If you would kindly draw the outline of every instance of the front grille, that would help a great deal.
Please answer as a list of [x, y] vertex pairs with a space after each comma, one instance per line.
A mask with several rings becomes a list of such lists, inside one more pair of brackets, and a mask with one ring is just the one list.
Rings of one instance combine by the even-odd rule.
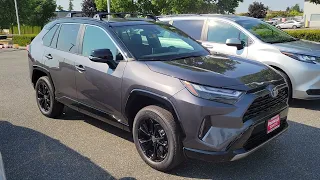
[[268, 134], [267, 133], [266, 123], [262, 123], [255, 127], [250, 137], [244, 145], [244, 149], [248, 151], [260, 145], [276, 135], [288, 126], [286, 119], [282, 119], [281, 122], [280, 127]]
[[277, 97], [275, 98], [273, 98], [268, 94], [264, 96], [260, 97], [256, 99], [255, 100], [248, 109], [246, 113], [244, 114], [243, 118], [243, 122], [244, 122], [254, 117], [260, 116], [258, 115], [261, 114], [273, 111], [274, 110], [276, 110], [276, 108], [282, 108], [282, 107], [278, 107], [282, 105], [283, 107], [286, 106], [286, 104], [288, 96], [288, 88], [282, 88], [284, 89], [280, 89]]

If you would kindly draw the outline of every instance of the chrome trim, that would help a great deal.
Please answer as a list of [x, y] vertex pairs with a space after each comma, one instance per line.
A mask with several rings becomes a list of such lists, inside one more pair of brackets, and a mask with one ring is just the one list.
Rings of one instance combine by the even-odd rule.
[[231, 159], [230, 161], [235, 161], [246, 157], [257, 150], [263, 146], [267, 143], [271, 141], [286, 131], [289, 128], [286, 128], [280, 132], [276, 135], [263, 143], [251, 150], [245, 153], [239, 154], [238, 154]]

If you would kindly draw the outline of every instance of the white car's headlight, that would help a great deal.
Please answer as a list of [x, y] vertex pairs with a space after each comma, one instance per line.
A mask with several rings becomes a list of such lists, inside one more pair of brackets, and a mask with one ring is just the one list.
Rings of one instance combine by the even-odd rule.
[[286, 52], [282, 52], [282, 54], [286, 55], [292, 58], [303, 62], [312, 63], [314, 64], [316, 62], [320, 63], [320, 57], [305, 55], [293, 53]]
[[196, 96], [204, 99], [211, 100], [215, 101], [229, 104], [233, 104], [237, 102], [244, 93], [244, 92], [233, 90], [219, 88], [215, 88], [201, 85], [195, 84], [185, 81], [181, 81], [184, 85], [189, 91], [191, 93]]

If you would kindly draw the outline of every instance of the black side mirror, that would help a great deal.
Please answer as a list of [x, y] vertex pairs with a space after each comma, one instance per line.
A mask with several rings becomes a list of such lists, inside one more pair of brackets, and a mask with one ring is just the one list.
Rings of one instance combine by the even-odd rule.
[[237, 50], [242, 50], [244, 47], [243, 43], [238, 39], [236, 38], [230, 38], [232, 39], [227, 39], [226, 41], [226, 45], [229, 46], [233, 46], [237, 47]]
[[111, 53], [110, 49], [95, 49], [97, 50], [93, 50], [90, 55], [89, 58], [91, 61], [101, 63], [107, 63], [111, 69], [115, 69], [117, 65], [118, 64], [114, 61], [112, 51]]

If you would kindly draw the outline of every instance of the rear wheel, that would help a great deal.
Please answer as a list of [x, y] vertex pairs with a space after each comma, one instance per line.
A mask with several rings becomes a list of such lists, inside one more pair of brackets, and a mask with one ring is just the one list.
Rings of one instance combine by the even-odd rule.
[[295, 25], [291, 28], [296, 29], [298, 27]]
[[147, 106], [139, 111], [136, 116], [133, 125], [133, 136], [135, 144], [139, 154], [144, 161], [151, 167], [160, 171], [167, 171], [172, 169], [178, 165], [184, 160], [184, 156], [182, 150], [181, 134], [177, 124], [174, 120], [173, 115], [168, 111], [160, 107], [156, 106]]
[[43, 114], [48, 117], [53, 118], [57, 117], [61, 115], [63, 111], [64, 105], [57, 101], [55, 99], [53, 87], [51, 83], [51, 82], [47, 76], [43, 76], [38, 79], [35, 86], [37, 104], [42, 114]]

